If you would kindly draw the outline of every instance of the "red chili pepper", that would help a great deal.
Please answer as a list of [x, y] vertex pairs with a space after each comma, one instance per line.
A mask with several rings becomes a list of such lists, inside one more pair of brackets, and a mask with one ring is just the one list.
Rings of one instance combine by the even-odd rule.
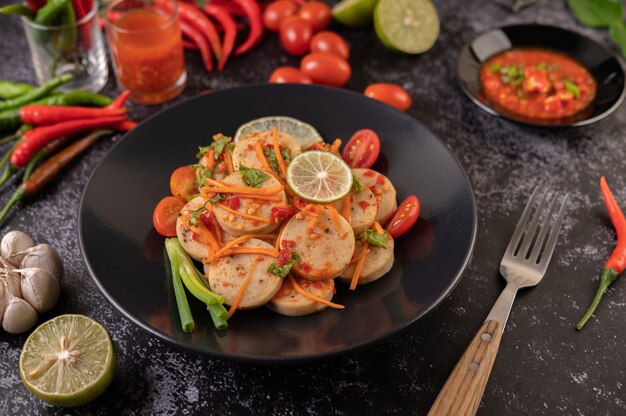
[[36, 12], [37, 11], [45, 5], [46, 5], [47, 1], [48, 0], [27, 0], [27, 3], [30, 8], [34, 11]]
[[109, 117], [115, 117], [122, 116], [126, 113], [126, 109], [112, 108], [95, 108], [75, 106], [28, 105], [27, 105], [19, 109], [20, 118], [22, 122], [32, 125], [44, 125], [55, 124], [66, 121], [83, 119]]
[[281, 243], [281, 247], [286, 248], [292, 248], [296, 246], [296, 242], [292, 240], [282, 240]]
[[233, 197], [224, 201], [226, 205], [230, 208], [234, 210], [238, 210], [240, 208], [241, 204], [240, 198], [238, 197]]
[[362, 210], [366, 210], [371, 204], [369, 202], [365, 201], [360, 201], [359, 204]]
[[591, 316], [595, 311], [603, 295], [608, 288], [626, 268], [626, 220], [609, 187], [604, 176], [602, 176], [600, 182], [601, 192], [608, 212], [616, 232], [617, 236], [617, 244], [601, 272], [600, 277], [599, 287], [590, 306], [580, 321], [577, 325], [577, 329], [582, 329]]
[[[78, 22], [86, 16], [91, 10], [93, 5], [92, 3], [88, 4], [82, 0], [71, 0], [72, 5], [74, 9], [76, 21]], [[78, 29], [80, 33], [80, 40], [81, 46], [84, 50], [88, 50], [91, 46], [92, 41], [91, 24], [81, 24]]]
[[280, 251], [276, 259], [276, 262], [277, 266], [282, 267], [291, 260], [292, 254], [291, 250], [285, 248]]
[[224, 8], [231, 16], [238, 17], [245, 17], [247, 16], [244, 10], [238, 5], [230, 1], [226, 0], [210, 0], [209, 3]]
[[277, 223], [278, 222], [289, 219], [294, 216], [297, 212], [295, 208], [289, 207], [290, 208], [284, 207], [272, 207], [271, 210], [271, 215], [274, 219]]
[[130, 90], [124, 90], [118, 95], [112, 103], [105, 107], [105, 108], [110, 109], [118, 109], [123, 108], [131, 93]]
[[296, 197], [295, 197], [293, 202], [294, 202], [295, 207], [300, 210], [304, 209], [305, 207], [309, 205], [309, 203], [300, 198]]
[[224, 33], [222, 48], [222, 54], [218, 61], [218, 71], [222, 71], [234, 47], [237, 34], [237, 28], [234, 20], [225, 8], [211, 3], [207, 3], [204, 8], [204, 10], [209, 16], [213, 18], [222, 26]]
[[210, 48], [208, 42], [200, 32], [190, 25], [181, 20], [180, 25], [182, 31], [185, 36], [193, 40], [198, 47], [200, 51], [203, 61], [205, 68], [208, 72], [212, 72], [213, 68], [212, 53]]
[[216, 215], [211, 211], [206, 211], [200, 215], [200, 221], [206, 226], [209, 231], [213, 232], [214, 228], [213, 219]]
[[241, 8], [246, 14], [249, 25], [249, 31], [247, 39], [235, 50], [235, 56], [239, 56], [249, 51], [260, 42], [264, 32], [264, 26], [262, 22], [262, 15], [260, 7], [256, 0], [233, 0], [233, 3], [241, 7]]
[[38, 127], [24, 133], [23, 140], [15, 149], [12, 153], [10, 159], [11, 164], [18, 167], [22, 167], [26, 165], [32, 156], [40, 149], [48, 143], [53, 140], [64, 135], [79, 134], [102, 128], [111, 128], [116, 129], [120, 123], [127, 119], [124, 117], [105, 117], [103, 118], [80, 120], [75, 120], [59, 123], [54, 125]]
[[192, 41], [191, 40], [183, 39], [182, 43], [184, 48], [190, 50], [199, 50], [198, 46]]

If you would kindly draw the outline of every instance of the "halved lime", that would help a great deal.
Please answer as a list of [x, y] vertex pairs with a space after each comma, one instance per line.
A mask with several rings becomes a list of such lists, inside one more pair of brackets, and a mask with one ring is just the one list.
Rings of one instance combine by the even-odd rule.
[[286, 180], [293, 193], [306, 200], [317, 203], [328, 203], [336, 201], [342, 198], [350, 192], [353, 179], [350, 167], [340, 158], [330, 152], [322, 151], [307, 151], [296, 156], [288, 166]]
[[430, 49], [434, 44], [439, 34], [440, 23], [436, 9], [430, 0], [379, 0], [374, 11], [374, 27], [379, 40], [387, 47], [395, 51], [410, 54], [422, 53]]
[[80, 406], [93, 400], [106, 390], [114, 376], [116, 361], [116, 353], [110, 337], [105, 328], [97, 322], [83, 315], [61, 315], [44, 323], [34, 330], [23, 346], [19, 362], [20, 375], [26, 388], [39, 398], [50, 404], [66, 407]]
[[371, 22], [373, 13], [378, 0], [344, 0], [333, 7], [332, 12], [333, 18], [343, 25], [349, 27], [356, 28], [365, 26]]
[[323, 141], [323, 139], [317, 130], [313, 126], [294, 118], [283, 116], [270, 116], [252, 120], [240, 126], [236, 132], [233, 140], [235, 143], [244, 138], [250, 133], [259, 132], [271, 131], [275, 125], [278, 131], [291, 135], [299, 143], [301, 147], [305, 148], [309, 147], [315, 143]]

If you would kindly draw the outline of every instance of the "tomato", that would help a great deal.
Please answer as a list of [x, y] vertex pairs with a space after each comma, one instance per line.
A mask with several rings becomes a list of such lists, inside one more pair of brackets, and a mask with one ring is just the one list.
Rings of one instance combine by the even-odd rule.
[[412, 99], [407, 91], [399, 85], [390, 83], [376, 83], [370, 85], [365, 89], [364, 94], [369, 97], [383, 102], [402, 111], [405, 111], [409, 109], [412, 103]]
[[300, 69], [302, 73], [310, 77], [314, 83], [340, 87], [346, 84], [350, 78], [351, 74], [351, 68], [347, 61], [341, 58], [336, 55], [324, 52], [314, 52], [304, 57], [301, 62]]
[[389, 222], [386, 228], [389, 233], [393, 238], [397, 238], [405, 233], [414, 225], [418, 218], [420, 210], [420, 204], [418, 199], [415, 195], [411, 195], [404, 200], [400, 205]]
[[295, 15], [298, 11], [298, 7], [296, 3], [290, 0], [278, 0], [270, 3], [265, 9], [262, 16], [263, 23], [268, 30], [275, 32], [279, 30], [280, 25], [287, 17]]
[[295, 56], [302, 55], [308, 52], [310, 41], [314, 32], [311, 24], [306, 20], [298, 16], [290, 16], [283, 21], [280, 25], [279, 32], [280, 43], [284, 50], [290, 54]]
[[195, 170], [189, 166], [184, 166], [176, 169], [172, 174], [170, 178], [170, 189], [173, 196], [180, 197], [187, 200], [189, 197], [198, 193], [198, 190], [196, 182]]
[[348, 61], [350, 50], [349, 45], [343, 37], [336, 33], [331, 31], [323, 31], [314, 35], [311, 41], [310, 48], [311, 52], [325, 52], [334, 54]]
[[180, 198], [172, 196], [167, 196], [160, 201], [155, 208], [153, 214], [153, 223], [154, 227], [158, 233], [166, 237], [172, 237], [176, 236], [176, 222], [180, 211], [186, 203]]
[[316, 32], [325, 28], [329, 25], [332, 17], [330, 5], [320, 1], [310, 1], [302, 4], [298, 13], [298, 15], [310, 22]]
[[313, 82], [310, 77], [305, 75], [297, 68], [287, 66], [283, 66], [275, 69], [271, 75], [269, 81], [271, 83], [295, 83], [312, 84]]
[[363, 129], [354, 133], [344, 148], [342, 153], [342, 157], [347, 164], [353, 168], [369, 168], [374, 164], [380, 152], [380, 140], [377, 134], [373, 131], [369, 129]]

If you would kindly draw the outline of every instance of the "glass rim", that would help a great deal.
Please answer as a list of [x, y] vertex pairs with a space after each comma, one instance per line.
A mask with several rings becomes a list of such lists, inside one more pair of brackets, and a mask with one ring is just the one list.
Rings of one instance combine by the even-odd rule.
[[[171, 14], [168, 19], [157, 27], [144, 30], [135, 30], [122, 28], [115, 24], [115, 22], [110, 20], [108, 16], [108, 12], [113, 10], [113, 8], [120, 4], [130, 0], [115, 0], [107, 5], [104, 13], [103, 20], [105, 21], [106, 27], [117, 33], [132, 34], [146, 34], [159, 31], [170, 25], [176, 20], [178, 13], [178, 6], [176, 0], [165, 0], [173, 3], [173, 9]], [[157, 2], [151, 2], [148, 0], [139, 0], [148, 5], [153, 5]]]
[[98, 0], [93, 0], [92, 9], [87, 13], [80, 19], [73, 24], [67, 25], [57, 25], [53, 26], [47, 25], [42, 25], [30, 20], [26, 17], [22, 17], [23, 23], [31, 28], [32, 28], [44, 31], [58, 30], [70, 27], [77, 27], [82, 25], [88, 22], [94, 18], [94, 16], [97, 16], [99, 8], [98, 5]]

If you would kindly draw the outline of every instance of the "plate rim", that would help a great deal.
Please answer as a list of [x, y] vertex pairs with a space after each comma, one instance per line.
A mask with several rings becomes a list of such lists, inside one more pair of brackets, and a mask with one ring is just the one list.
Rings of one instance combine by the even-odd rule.
[[[113, 151], [128, 138], [129, 133], [125, 133], [106, 153], [93, 169], [81, 194], [77, 216], [77, 224], [79, 244], [81, 257], [91, 279], [105, 299], [121, 314], [143, 330], [156, 337], [181, 350], [188, 351], [204, 356], [234, 362], [245, 362], [255, 364], [287, 364], [323, 360], [343, 355], [374, 346], [405, 329], [426, 315], [443, 302], [457, 286], [467, 269], [473, 255], [477, 238], [478, 214], [474, 189], [466, 170], [444, 141], [422, 122], [407, 113], [397, 110], [386, 104], [372, 99], [372, 103], [378, 106], [395, 111], [399, 116], [411, 119], [411, 121], [419, 123], [449, 155], [459, 169], [467, 185], [471, 202], [472, 230], [464, 258], [446, 289], [441, 293], [419, 313], [388, 330], [373, 339], [368, 339], [350, 346], [323, 352], [293, 356], [260, 356], [243, 353], [234, 354], [204, 349], [171, 336], [160, 331], [134, 316], [119, 303], [106, 289], [98, 278], [90, 262], [85, 249], [85, 242], [83, 232], [83, 219], [86, 194], [94, 177]], [[287, 88], [295, 86], [299, 88], [310, 89], [321, 89], [354, 96], [365, 97], [361, 94], [350, 90], [318, 85], [290, 84], [275, 84], [255, 83], [210, 91], [210, 95], [225, 93], [234, 90], [265, 88]], [[196, 100], [202, 100], [207, 94], [199, 94], [162, 109], [139, 123], [138, 127], [169, 110]]]

